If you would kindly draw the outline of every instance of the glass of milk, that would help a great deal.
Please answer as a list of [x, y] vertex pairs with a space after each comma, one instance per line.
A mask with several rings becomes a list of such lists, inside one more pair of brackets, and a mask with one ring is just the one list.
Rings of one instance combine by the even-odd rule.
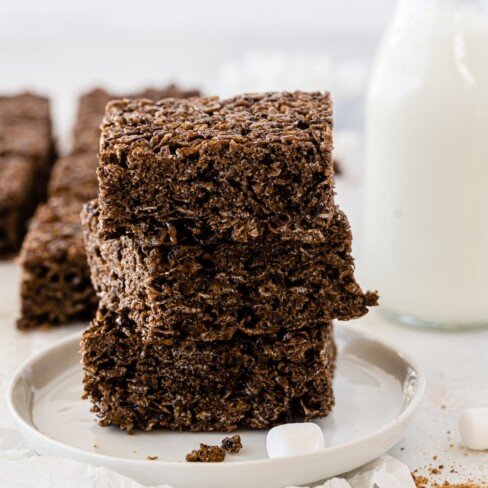
[[366, 115], [366, 193], [363, 258], [366, 284], [380, 290], [382, 311], [392, 318], [411, 324], [455, 329], [488, 326], [488, 0], [400, 0], [396, 14], [381, 43], [374, 65], [367, 98]]

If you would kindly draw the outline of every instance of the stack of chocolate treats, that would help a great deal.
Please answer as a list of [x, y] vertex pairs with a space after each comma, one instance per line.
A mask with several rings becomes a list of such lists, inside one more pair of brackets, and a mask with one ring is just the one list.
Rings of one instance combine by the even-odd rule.
[[92, 280], [100, 299], [99, 311], [82, 338], [85, 391], [103, 425], [116, 425], [126, 430], [162, 427], [184, 430], [232, 430], [239, 427], [262, 428], [297, 419], [307, 420], [329, 414], [334, 402], [332, 385], [335, 354], [331, 320], [357, 318], [378, 301], [375, 293], [364, 293], [354, 279], [350, 229], [346, 217], [334, 204], [332, 156], [332, 109], [329, 94], [295, 92], [240, 96], [226, 100], [211, 98], [112, 101], [106, 108], [99, 157], [99, 197], [84, 207], [82, 217]]
[[[96, 173], [100, 136], [100, 125], [107, 102], [117, 97], [97, 88], [81, 97], [75, 127], [71, 154], [56, 161], [49, 184], [49, 200], [38, 208], [23, 246], [21, 257], [23, 272], [21, 288], [21, 316], [17, 323], [19, 329], [27, 329], [47, 325], [63, 324], [71, 321], [88, 320], [92, 318], [97, 306], [98, 300], [91, 284], [83, 241], [80, 214], [83, 204], [97, 196], [98, 188]], [[141, 93], [136, 96], [154, 96], [158, 98], [169, 96], [192, 96], [194, 92], [182, 92], [173, 86], [160, 90], [149, 90]]]
[[28, 93], [18, 95], [0, 97], [0, 259], [11, 257], [19, 250], [26, 228], [26, 224], [40, 201], [45, 198], [48, 178], [55, 155], [54, 145], [52, 137], [49, 101], [45, 98]]

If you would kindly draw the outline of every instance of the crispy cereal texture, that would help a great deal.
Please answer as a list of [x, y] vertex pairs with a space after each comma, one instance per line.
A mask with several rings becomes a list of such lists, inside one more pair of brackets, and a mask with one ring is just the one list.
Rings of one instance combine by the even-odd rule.
[[254, 338], [238, 334], [230, 341], [203, 342], [183, 340], [157, 339], [145, 340], [136, 324], [125, 316], [115, 314], [101, 308], [91, 326], [85, 331], [82, 341], [82, 356], [85, 392], [92, 402], [102, 425], [116, 425], [128, 431], [135, 429], [150, 430], [157, 427], [195, 431], [231, 431], [240, 427], [265, 428], [298, 418], [310, 419], [327, 415], [334, 404], [332, 385], [335, 349], [329, 324], [306, 331], [284, 332]]
[[[326, 232], [327, 242], [315, 245], [286, 242], [223, 243], [208, 245], [182, 243], [168, 246], [144, 247], [134, 239], [124, 236], [107, 240], [98, 237], [97, 231], [100, 226], [97, 201], [93, 201], [85, 206], [82, 216], [92, 280], [104, 307], [117, 313], [125, 313], [149, 334], [186, 337], [208, 341], [231, 338], [238, 331], [251, 335], [274, 333], [281, 329], [292, 330], [305, 328], [336, 319], [347, 320], [363, 316], [377, 301], [376, 294], [362, 291], [354, 277], [354, 262], [351, 256], [351, 236], [348, 220], [338, 209]], [[173, 241], [178, 242], [178, 229], [173, 232]]]
[[223, 239], [241, 242], [275, 238], [308, 243], [325, 241], [327, 227], [333, 214], [332, 111], [329, 94], [296, 92], [240, 96], [226, 100], [215, 98], [166, 99], [157, 102], [125, 99], [109, 103], [102, 128], [99, 170], [101, 215], [104, 235], [131, 234], [149, 244], [158, 244], [169, 220], [177, 220], [201, 242]]

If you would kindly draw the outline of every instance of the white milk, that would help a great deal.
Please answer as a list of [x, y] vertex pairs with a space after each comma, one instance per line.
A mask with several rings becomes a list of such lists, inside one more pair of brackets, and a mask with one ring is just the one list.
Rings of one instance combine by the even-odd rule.
[[365, 245], [362, 264], [367, 285], [379, 289], [382, 309], [404, 319], [453, 327], [488, 324], [488, 21], [487, 2], [467, 1], [463, 2], [404, 0], [391, 27], [382, 44], [374, 68], [367, 102], [366, 137], [367, 179], [364, 229]]

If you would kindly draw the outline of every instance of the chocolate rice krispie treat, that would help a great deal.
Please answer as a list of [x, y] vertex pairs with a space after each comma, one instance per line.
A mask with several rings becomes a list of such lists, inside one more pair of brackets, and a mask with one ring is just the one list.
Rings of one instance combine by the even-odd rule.
[[102, 306], [93, 322], [82, 336], [82, 356], [85, 394], [92, 402], [102, 425], [116, 425], [128, 431], [135, 429], [150, 430], [157, 427], [195, 431], [231, 431], [241, 427], [266, 428], [286, 422], [323, 417], [329, 413], [334, 403], [332, 385], [335, 353], [330, 324], [301, 331], [276, 333], [255, 337], [238, 334], [230, 341], [199, 342], [174, 339], [158, 340], [145, 340], [136, 324], [126, 316], [107, 311]]
[[90, 320], [95, 312], [98, 301], [90, 281], [88, 266], [84, 249], [80, 217], [80, 213], [83, 201], [66, 197], [51, 197], [47, 203], [40, 205], [33, 219], [32, 225], [24, 242], [20, 259], [23, 270], [23, 277], [21, 287], [21, 317], [17, 323], [18, 328], [27, 329], [43, 325], [53, 325], [74, 320]]
[[152, 102], [145, 100], [118, 100], [108, 104], [102, 128], [99, 174], [102, 232], [107, 237], [131, 233], [137, 239], [151, 245], [157, 245], [166, 231], [167, 222], [175, 220], [200, 242], [213, 242], [218, 239], [239, 242], [276, 239], [309, 243], [317, 243], [326, 241], [326, 230], [333, 215], [332, 106], [329, 94], [296, 92], [244, 95], [224, 100], [215, 97], [181, 100], [169, 99]]
[[19, 95], [0, 98], [0, 228], [0, 258], [6, 258], [16, 253], [19, 248], [26, 229], [26, 223], [32, 214], [38, 202], [45, 198], [48, 179], [55, 153], [51, 130], [49, 104], [48, 99], [27, 93]]
[[212, 245], [191, 244], [187, 243], [178, 244], [178, 230], [172, 235], [175, 244], [155, 247], [145, 247], [133, 238], [126, 236], [105, 240], [97, 237], [100, 226], [97, 200], [85, 206], [82, 216], [88, 258], [91, 269], [92, 281], [104, 307], [120, 314], [126, 314], [150, 335], [163, 336], [181, 336], [204, 341], [230, 339], [238, 331], [251, 336], [305, 328], [335, 319], [348, 320], [362, 316], [377, 302], [376, 294], [362, 291], [354, 277], [354, 262], [351, 256], [351, 233], [347, 219], [340, 210], [336, 210], [333, 218], [324, 234], [327, 240], [319, 245], [284, 241], [257, 241], [250, 243], [224, 242]]
[[116, 425], [127, 431], [160, 427], [190, 431], [233, 430], [239, 428], [268, 428], [278, 424], [327, 416], [335, 402], [332, 387], [335, 353], [331, 320], [338, 318], [345, 320], [364, 315], [379, 299], [374, 292], [363, 293], [354, 277], [350, 229], [346, 217], [334, 204], [332, 152], [332, 110], [329, 94], [295, 92], [240, 96], [225, 100], [195, 97], [184, 100], [120, 100], [109, 103], [102, 128], [98, 173], [100, 188], [98, 200], [85, 205], [82, 216], [92, 280], [100, 298], [98, 313], [82, 339], [85, 392], [103, 425]]

